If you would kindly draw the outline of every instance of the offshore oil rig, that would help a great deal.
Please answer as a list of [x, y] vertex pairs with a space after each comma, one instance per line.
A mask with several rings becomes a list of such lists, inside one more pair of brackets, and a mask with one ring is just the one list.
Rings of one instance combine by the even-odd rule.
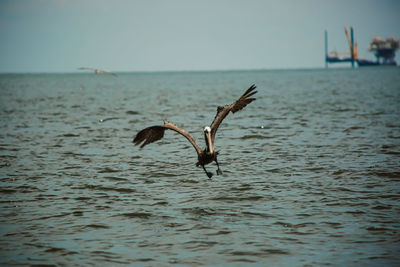
[[385, 40], [380, 37], [373, 37], [368, 49], [371, 52], [373, 52], [376, 58], [376, 61], [366, 60], [368, 59], [362, 59], [358, 57], [358, 44], [354, 40], [354, 30], [352, 26], [350, 28], [350, 34], [346, 27], [344, 28], [349, 47], [349, 52], [340, 52], [332, 51], [328, 52], [328, 34], [326, 29], [325, 32], [325, 67], [327, 68], [329, 63], [333, 63], [350, 62], [353, 68], [354, 68], [356, 62], [359, 67], [368, 66], [377, 66], [381, 65], [392, 66], [396, 66], [395, 57], [395, 52], [400, 46], [398, 39], [394, 37], [388, 38]]

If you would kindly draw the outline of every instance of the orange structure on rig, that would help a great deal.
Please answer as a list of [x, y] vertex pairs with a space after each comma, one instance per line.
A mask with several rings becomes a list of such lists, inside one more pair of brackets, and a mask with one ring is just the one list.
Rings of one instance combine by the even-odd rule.
[[356, 62], [359, 67], [365, 66], [369, 66], [388, 65], [396, 66], [395, 58], [395, 54], [396, 50], [400, 47], [398, 39], [394, 37], [388, 38], [385, 40], [380, 37], [373, 37], [368, 49], [371, 52], [373, 52], [376, 58], [376, 61], [373, 61], [359, 58], [358, 49], [358, 44], [354, 40], [354, 30], [352, 26], [350, 28], [350, 34], [346, 27], [344, 28], [349, 47], [349, 52], [340, 52], [332, 51], [328, 52], [328, 35], [325, 29], [325, 66], [328, 67], [328, 63], [333, 63], [350, 62], [353, 68]]

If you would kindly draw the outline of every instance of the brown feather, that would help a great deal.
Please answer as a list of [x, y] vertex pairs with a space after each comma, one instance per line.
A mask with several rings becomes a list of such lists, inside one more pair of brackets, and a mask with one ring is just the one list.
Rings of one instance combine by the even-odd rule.
[[258, 91], [252, 91], [257, 87], [253, 84], [250, 88], [248, 88], [244, 94], [236, 101], [232, 104], [223, 106], [219, 106], [217, 110], [217, 113], [211, 125], [211, 129], [212, 139], [214, 142], [215, 138], [216, 132], [223, 119], [229, 114], [230, 110], [233, 114], [234, 113], [241, 110], [246, 106], [256, 99], [257, 98], [248, 98], [254, 95]]
[[201, 147], [198, 146], [195, 141], [192, 135], [180, 128], [176, 125], [170, 122], [165, 121], [163, 127], [173, 130], [179, 133], [185, 137], [192, 145], [195, 149], [198, 154], [200, 154], [202, 151]]
[[139, 132], [134, 139], [133, 142], [136, 146], [143, 142], [143, 144], [139, 147], [142, 148], [148, 144], [155, 142], [163, 138], [165, 130], [168, 129], [172, 130], [179, 133], [185, 137], [193, 146], [198, 154], [201, 153], [202, 149], [197, 145], [193, 137], [187, 132], [180, 128], [176, 125], [170, 122], [165, 121], [163, 126], [152, 126], [144, 129]]
[[140, 131], [136, 136], [132, 142], [136, 144], [134, 145], [139, 145], [140, 143], [144, 141], [140, 148], [142, 148], [146, 145], [156, 141], [160, 140], [164, 135], [165, 128], [161, 126], [151, 126]]

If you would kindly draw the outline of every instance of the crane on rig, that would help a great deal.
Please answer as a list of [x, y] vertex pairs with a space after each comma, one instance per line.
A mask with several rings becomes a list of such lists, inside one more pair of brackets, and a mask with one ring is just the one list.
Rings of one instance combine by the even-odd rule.
[[346, 37], [348, 42], [350, 54], [351, 59], [354, 61], [358, 60], [358, 46], [357, 42], [354, 41], [353, 38], [354, 35], [353, 34], [354, 30], [352, 26], [350, 27], [351, 33], [351, 35], [350, 35], [348, 30], [345, 26], [344, 28]]
[[349, 52], [342, 52], [330, 51], [328, 54], [328, 37], [327, 30], [325, 30], [325, 61], [326, 67], [328, 67], [328, 63], [351, 62], [352, 66], [353, 67], [354, 67], [354, 63], [358, 58], [357, 44], [354, 44], [354, 33], [353, 35], [354, 30], [352, 26], [350, 28], [350, 34], [346, 27], [344, 28], [346, 37], [348, 42], [349, 50]]
[[349, 48], [349, 52], [340, 52], [332, 51], [328, 52], [328, 37], [327, 30], [325, 30], [325, 66], [328, 67], [328, 63], [350, 62], [353, 68], [355, 61], [359, 67], [364, 66], [391, 65], [396, 66], [395, 57], [395, 51], [400, 48], [400, 45], [398, 39], [394, 37], [388, 38], [385, 40], [380, 37], [373, 37], [368, 49], [369, 51], [374, 53], [377, 61], [373, 61], [359, 58], [358, 49], [358, 45], [354, 38], [354, 28], [350, 25], [350, 32], [345, 26], [345, 35], [347, 39]]

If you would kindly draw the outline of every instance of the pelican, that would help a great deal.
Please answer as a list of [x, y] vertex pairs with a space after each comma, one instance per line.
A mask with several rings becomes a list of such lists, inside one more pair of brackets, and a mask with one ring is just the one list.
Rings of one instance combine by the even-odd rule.
[[95, 74], [106, 73], [106, 74], [110, 74], [114, 76], [118, 76], [116, 74], [112, 72], [107, 70], [103, 70], [94, 68], [86, 67], [82, 67], [78, 69], [81, 70], [89, 70], [94, 71]]
[[143, 142], [143, 144], [139, 147], [142, 148], [147, 145], [163, 138], [165, 130], [170, 129], [182, 135], [190, 142], [197, 152], [198, 158], [197, 167], [201, 165], [208, 178], [210, 178], [214, 175], [206, 170], [205, 165], [206, 165], [215, 161], [217, 168], [216, 173], [218, 175], [222, 174], [217, 158], [218, 152], [215, 151], [214, 142], [217, 130], [222, 121], [230, 112], [234, 113], [241, 110], [257, 98], [251, 98], [257, 91], [253, 90], [257, 87], [253, 85], [237, 100], [231, 104], [223, 106], [218, 106], [216, 115], [211, 125], [204, 128], [204, 133], [206, 148], [202, 148], [198, 145], [196, 143], [192, 135], [170, 122], [164, 120], [164, 124], [159, 126], [151, 126], [140, 131], [133, 140], [133, 142], [136, 146]]

